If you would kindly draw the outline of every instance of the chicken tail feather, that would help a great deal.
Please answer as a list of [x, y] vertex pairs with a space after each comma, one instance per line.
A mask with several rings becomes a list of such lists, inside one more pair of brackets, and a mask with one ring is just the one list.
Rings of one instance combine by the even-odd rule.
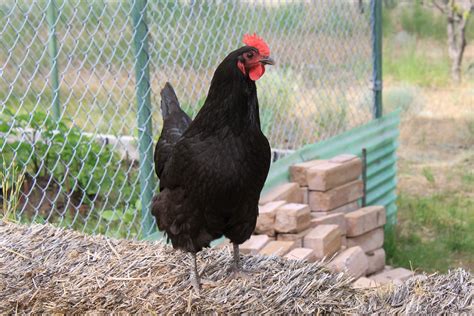
[[154, 158], [155, 164], [155, 171], [158, 177], [161, 178], [162, 173], [171, 155], [172, 150], [176, 142], [179, 140], [190, 124], [192, 120], [180, 107], [178, 99], [174, 90], [170, 83], [167, 82], [161, 92], [161, 110], [163, 118], [163, 126], [161, 134], [155, 148]]
[[164, 119], [166, 119], [171, 113], [176, 112], [180, 112], [181, 109], [179, 103], [178, 99], [172, 85], [168, 82], [167, 81], [164, 87], [161, 91], [161, 110], [163, 118]]

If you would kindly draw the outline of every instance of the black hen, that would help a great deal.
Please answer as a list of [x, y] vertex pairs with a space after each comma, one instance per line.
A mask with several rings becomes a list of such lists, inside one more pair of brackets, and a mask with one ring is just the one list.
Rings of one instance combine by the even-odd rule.
[[216, 69], [205, 103], [193, 122], [179, 106], [179, 102], [171, 85], [167, 83], [161, 93], [162, 100], [161, 106], [164, 123], [162, 133], [155, 149], [155, 170], [160, 180], [160, 194], [153, 198], [152, 213], [156, 218], [159, 229], [166, 232], [174, 247], [192, 253], [194, 262], [194, 286], [199, 287], [199, 279], [196, 266], [196, 253], [204, 247], [208, 247], [211, 241], [224, 236], [230, 239], [234, 246], [234, 268], [236, 272], [240, 269], [238, 246], [250, 237], [255, 227], [258, 214], [258, 200], [269, 170], [270, 160], [270, 146], [260, 127], [259, 110], [255, 80], [263, 76], [265, 64], [273, 64], [268, 47], [261, 39], [255, 35], [244, 37], [245, 46], [230, 53]]

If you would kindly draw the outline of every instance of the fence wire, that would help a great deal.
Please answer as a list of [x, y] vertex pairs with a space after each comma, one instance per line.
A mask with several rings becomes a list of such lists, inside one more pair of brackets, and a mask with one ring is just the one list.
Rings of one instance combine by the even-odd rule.
[[[213, 72], [220, 61], [231, 51], [242, 46], [241, 40], [243, 33], [256, 32], [268, 42], [278, 66], [269, 67], [263, 78], [257, 82], [262, 126], [273, 148], [282, 152], [294, 150], [306, 144], [325, 139], [371, 120], [373, 111], [371, 10], [368, 1], [344, 0], [292, 1], [250, 0], [244, 1], [96, 1], [3, 1], [0, 5], [0, 130], [2, 215], [22, 222], [49, 222], [91, 233], [103, 233], [117, 237], [136, 238], [142, 235], [142, 206], [144, 199], [143, 185], [155, 183], [154, 175], [144, 175], [139, 166], [139, 150], [141, 123], [151, 127], [153, 140], [157, 141], [162, 122], [159, 110], [159, 91], [166, 81], [173, 83], [183, 108], [194, 117], [205, 99]], [[146, 78], [136, 77], [147, 72], [149, 77], [151, 104], [148, 112], [140, 112], [146, 103], [137, 105], [137, 92]], [[136, 42], [139, 30], [134, 26], [133, 17], [145, 28], [145, 42]], [[146, 54], [145, 69], [139, 67], [140, 51]], [[137, 120], [137, 114], [150, 112], [151, 116]], [[150, 152], [152, 144], [147, 143], [142, 150]]]

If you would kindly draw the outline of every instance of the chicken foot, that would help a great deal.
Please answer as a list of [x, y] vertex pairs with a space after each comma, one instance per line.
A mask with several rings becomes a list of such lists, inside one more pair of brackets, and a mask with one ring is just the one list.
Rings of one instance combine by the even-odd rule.
[[242, 278], [249, 279], [252, 272], [242, 269], [240, 260], [239, 245], [235, 243], [233, 243], [233, 263], [230, 269], [231, 274], [230, 278], [234, 279], [235, 278]]

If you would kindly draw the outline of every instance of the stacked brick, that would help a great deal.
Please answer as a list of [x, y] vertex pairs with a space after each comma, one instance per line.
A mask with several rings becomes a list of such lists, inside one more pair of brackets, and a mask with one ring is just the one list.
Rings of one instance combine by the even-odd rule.
[[385, 222], [385, 209], [381, 206], [371, 206], [359, 209], [358, 201], [363, 195], [363, 183], [361, 179], [362, 161], [355, 155], [340, 155], [329, 160], [315, 160], [293, 165], [290, 170], [292, 182], [280, 185], [260, 198], [259, 215], [255, 233], [241, 248], [243, 253], [271, 255], [278, 255], [289, 259], [313, 261], [325, 258], [328, 262], [327, 266], [334, 271], [344, 271], [357, 278], [373, 274], [383, 270], [385, 266], [385, 253], [383, 249], [383, 226]]

